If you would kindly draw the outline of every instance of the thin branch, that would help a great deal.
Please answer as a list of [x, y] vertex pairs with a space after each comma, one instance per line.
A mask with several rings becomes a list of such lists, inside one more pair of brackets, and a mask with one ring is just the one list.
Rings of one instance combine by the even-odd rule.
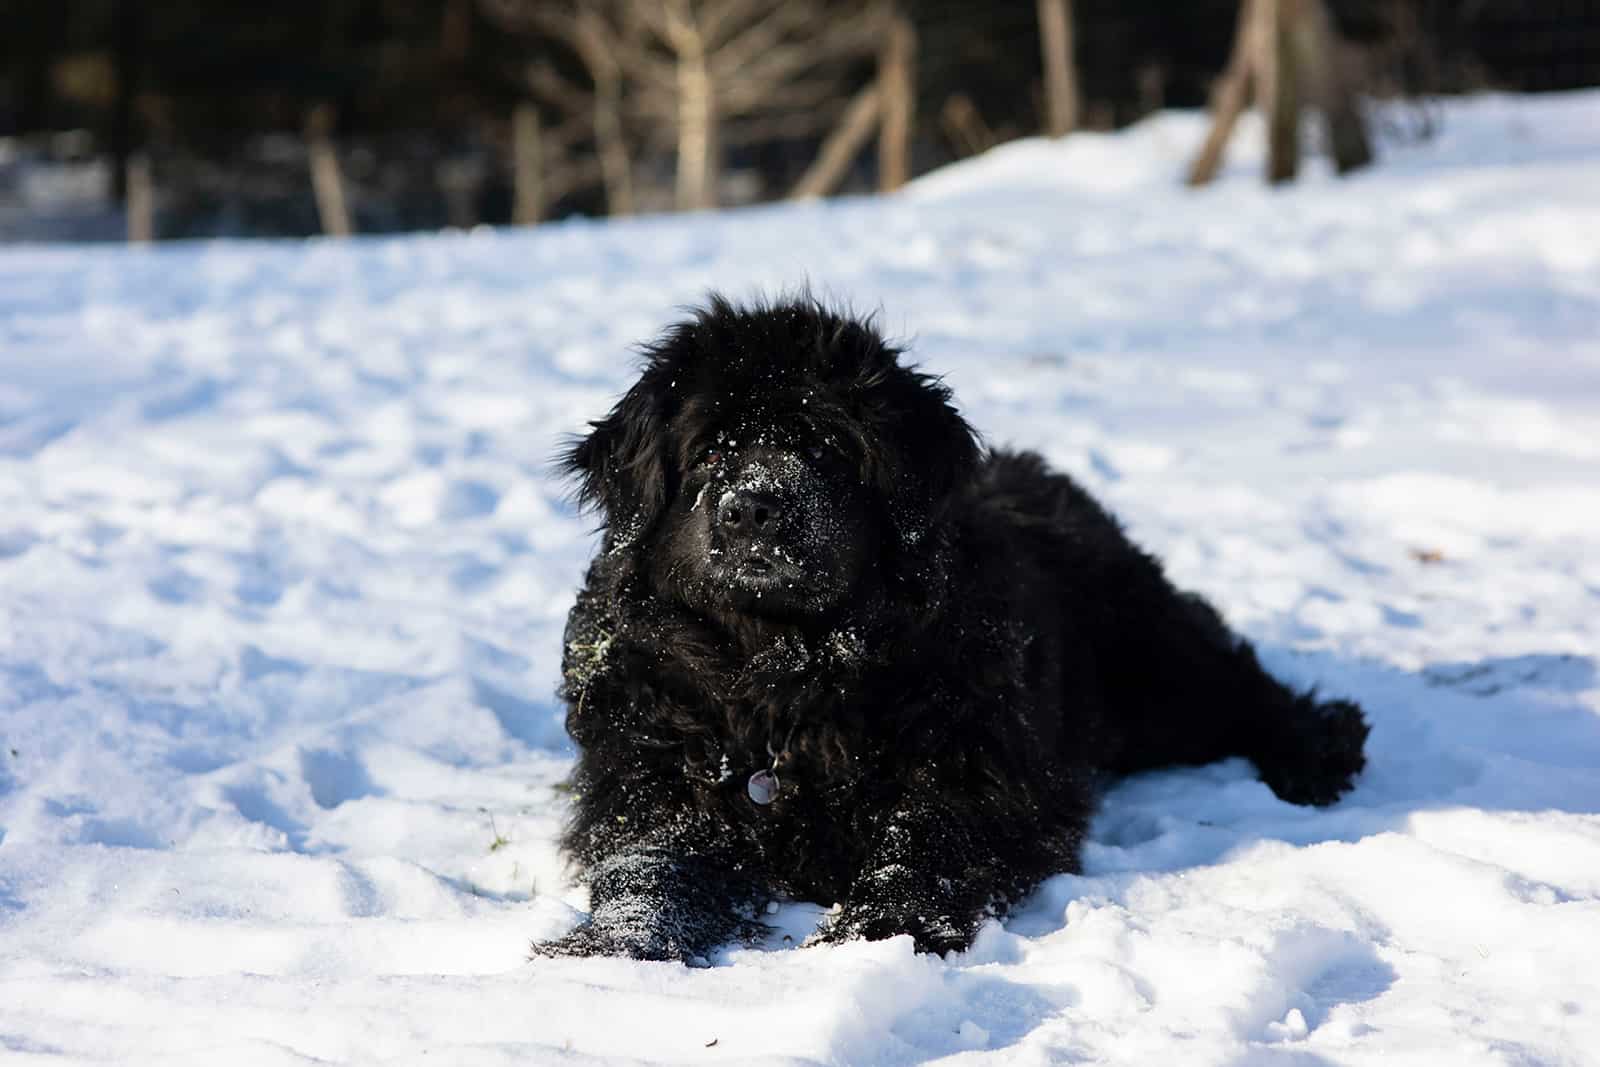
[[752, 82], [781, 82], [807, 70], [831, 62], [872, 55], [880, 46], [884, 24], [875, 13], [840, 24], [818, 36], [789, 46], [770, 49], [741, 67], [739, 73], [740, 78]]
[[796, 0], [706, 0], [701, 7], [699, 25], [709, 50], [721, 50], [742, 31], [768, 20], [789, 9], [803, 9], [809, 6]]
[[570, 112], [584, 112], [589, 108], [593, 94], [592, 90], [581, 87], [563, 76], [545, 60], [531, 65], [524, 71], [524, 81], [530, 90], [551, 107]]
[[837, 106], [824, 109], [805, 109], [781, 114], [749, 116], [725, 121], [721, 128], [721, 140], [724, 145], [755, 145], [814, 137], [834, 127], [842, 114], [842, 109]]
[[791, 32], [808, 24], [818, 14], [809, 5], [797, 2], [782, 5], [772, 14], [757, 21], [736, 37], [715, 48], [714, 69], [719, 77], [729, 78], [741, 75], [745, 67], [761, 55], [779, 46]]
[[[908, 180], [910, 172], [910, 153], [915, 104], [915, 31], [908, 18], [897, 14], [891, 17], [880, 60], [879, 83], [881, 88], [883, 116], [879, 132], [879, 189], [884, 192], [894, 191]], [[888, 10], [893, 11], [893, 4], [887, 4]]]
[[796, 184], [790, 194], [790, 199], [802, 199], [825, 195], [837, 184], [870, 135], [880, 116], [882, 96], [880, 88], [875, 84], [861, 91], [850, 104], [836, 129], [825, 141], [815, 161]]
[[1257, 65], [1257, 4], [1272, 0], [1242, 0], [1235, 29], [1235, 37], [1227, 66], [1213, 88], [1210, 111], [1212, 123], [1205, 142], [1191, 167], [1187, 180], [1189, 186], [1202, 186], [1213, 180], [1220, 167], [1226, 146], [1238, 118], [1248, 103], [1252, 87], [1253, 74]]
[[811, 109], [839, 99], [841, 92], [840, 80], [816, 75], [808, 80], [782, 83], [760, 93], [755, 86], [732, 87], [719, 96], [719, 106], [725, 115], [745, 116]]

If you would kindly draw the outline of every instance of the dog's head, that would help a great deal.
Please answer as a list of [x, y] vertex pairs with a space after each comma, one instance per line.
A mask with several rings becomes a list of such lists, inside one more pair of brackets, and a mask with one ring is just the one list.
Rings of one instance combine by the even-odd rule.
[[566, 468], [580, 479], [579, 498], [603, 513], [607, 552], [623, 553], [655, 592], [713, 617], [750, 616], [794, 621], [821, 620], [839, 613], [867, 583], [905, 572], [945, 513], [949, 500], [973, 478], [979, 453], [972, 430], [950, 405], [949, 391], [933, 378], [898, 363], [899, 353], [866, 322], [824, 308], [808, 298], [740, 308], [714, 296], [705, 308], [646, 348], [642, 376], [608, 415], [565, 453]]

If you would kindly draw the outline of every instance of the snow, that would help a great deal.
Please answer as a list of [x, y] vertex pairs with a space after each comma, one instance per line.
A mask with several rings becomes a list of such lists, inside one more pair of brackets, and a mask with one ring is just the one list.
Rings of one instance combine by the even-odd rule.
[[110, 183], [111, 161], [89, 156], [93, 141], [83, 130], [56, 134], [51, 145], [32, 144], [14, 137], [0, 136], [0, 242], [16, 240], [121, 240], [126, 233], [126, 219], [120, 209], [107, 204], [106, 192]]
[[[1198, 115], [1166, 114], [1118, 135], [1015, 144], [927, 177], [896, 197], [522, 230], [356, 242], [0, 249], [0, 1060], [48, 1063], [1004, 1063], [1583, 1064], [1600, 1042], [1600, 200], [1600, 93], [1444, 104], [1438, 140], [1391, 147], [1376, 171], [1269, 191], [1256, 180], [1260, 128], [1249, 122], [1219, 185], [1193, 193], [1175, 182], [1202, 129]], [[802, 282], [883, 314], [992, 440], [1036, 447], [1099, 493], [1185, 585], [1208, 594], [1285, 678], [1360, 700], [1373, 720], [1369, 769], [1346, 801], [1322, 811], [1281, 804], [1241, 761], [1140, 776], [1108, 795], [1079, 875], [1059, 875], [960, 957], [916, 957], [906, 940], [796, 949], [832, 901], [785, 905], [766, 949], [729, 950], [705, 970], [619, 960], [525, 960], [527, 942], [558, 935], [582, 915], [554, 845], [570, 758], [553, 698], [564, 615], [594, 539], [548, 464], [560, 437], [602, 413], [632, 373], [626, 352], [713, 285], [740, 295]]]

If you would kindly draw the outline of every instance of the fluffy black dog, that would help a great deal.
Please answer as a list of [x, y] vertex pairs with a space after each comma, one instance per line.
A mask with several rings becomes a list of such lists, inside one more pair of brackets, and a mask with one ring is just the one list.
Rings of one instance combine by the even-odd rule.
[[722, 942], [759, 934], [761, 906], [777, 895], [841, 904], [818, 941], [912, 935], [919, 951], [966, 948], [984, 917], [1001, 913], [1050, 873], [1075, 870], [1097, 790], [1114, 775], [1244, 755], [1285, 801], [1331, 804], [1362, 768], [1367, 724], [1354, 704], [1298, 695], [1270, 676], [1204, 600], [1178, 591], [1083, 489], [1032, 454], [982, 449], [937, 380], [904, 366], [872, 326], [804, 299], [741, 308], [716, 299], [647, 348], [640, 381], [564, 457], [584, 500], [604, 516], [605, 538], [569, 618], [562, 675], [568, 730], [581, 749], [565, 846], [591, 888], [591, 920], [534, 953], [701, 961]]

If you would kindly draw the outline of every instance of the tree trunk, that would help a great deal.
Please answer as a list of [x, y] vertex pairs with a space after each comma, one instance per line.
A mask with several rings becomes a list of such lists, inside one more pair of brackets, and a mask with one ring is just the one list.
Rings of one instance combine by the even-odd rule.
[[869, 136], [880, 115], [881, 94], [877, 86], [869, 85], [854, 98], [835, 129], [824, 142], [815, 160], [790, 192], [790, 199], [801, 199], [827, 195], [841, 180], [850, 163]]
[[143, 0], [119, 0], [115, 18], [115, 93], [110, 134], [112, 199], [119, 203], [127, 202], [129, 181], [128, 168], [136, 148], [135, 101], [139, 91], [142, 70]]
[[1261, 0], [1257, 8], [1259, 23], [1257, 31], [1259, 98], [1266, 112], [1268, 147], [1266, 178], [1270, 184], [1292, 180], [1298, 171], [1301, 100], [1301, 72], [1298, 64], [1299, 54], [1293, 45], [1300, 7], [1298, 0]]
[[1074, 48], [1072, 0], [1038, 0], [1038, 15], [1045, 80], [1047, 121], [1047, 133], [1052, 137], [1063, 136], [1078, 126], [1080, 104]]
[[460, 230], [469, 230], [478, 223], [478, 194], [481, 188], [483, 175], [475, 160], [461, 158], [446, 158], [435, 164], [435, 177], [446, 207], [447, 225]]
[[975, 155], [994, 147], [1000, 139], [984, 120], [971, 98], [964, 93], [956, 92], [949, 97], [941, 111], [940, 124], [959, 157]]
[[715, 208], [717, 200], [716, 184], [720, 176], [717, 140], [714, 88], [704, 52], [695, 47], [679, 53], [677, 63], [677, 110], [678, 122], [677, 183], [677, 205], [680, 210], [703, 210]]
[[892, 191], [905, 184], [910, 174], [910, 144], [914, 119], [915, 97], [915, 31], [908, 19], [896, 12], [889, 15], [887, 35], [881, 55], [879, 77], [883, 118], [880, 128], [879, 157], [879, 187], [882, 192]]
[[1187, 181], [1190, 186], [1200, 186], [1210, 183], [1219, 171], [1226, 146], [1240, 115], [1249, 101], [1256, 59], [1256, 35], [1258, 27], [1258, 7], [1271, 4], [1275, 0], [1242, 0], [1236, 25], [1235, 36], [1228, 64], [1213, 88], [1211, 107], [1212, 124], [1202, 148], [1191, 167]]
[[1141, 117], [1159, 111], [1165, 106], [1166, 86], [1166, 70], [1159, 61], [1150, 61], [1140, 66], [1136, 74], [1139, 100], [1139, 112]]
[[1213, 126], [1188, 175], [1189, 185], [1202, 185], [1213, 179], [1239, 113], [1248, 101], [1251, 79], [1267, 125], [1267, 181], [1275, 183], [1292, 179], [1298, 171], [1300, 117], [1307, 98], [1323, 113], [1328, 125], [1330, 150], [1340, 174], [1370, 163], [1373, 151], [1355, 95], [1353, 80], [1340, 65], [1335, 31], [1323, 0], [1242, 0], [1232, 57], [1213, 94]]
[[312, 183], [320, 221], [324, 234], [335, 237], [347, 237], [353, 232], [345, 196], [339, 163], [330, 135], [334, 122], [332, 109], [327, 104], [320, 104], [312, 110], [307, 122], [307, 141]]
[[140, 152], [132, 155], [127, 163], [125, 208], [127, 227], [127, 238], [130, 243], [148, 243], [154, 239], [154, 194], [150, 163], [147, 155]]
[[606, 189], [609, 214], [613, 216], [630, 215], [634, 210], [631, 162], [621, 120], [620, 86], [614, 79], [597, 91], [595, 99], [595, 124], [598, 153], [601, 165], [603, 183]]
[[515, 108], [512, 121], [514, 203], [513, 220], [516, 225], [531, 225], [539, 222], [544, 213], [543, 169], [541, 136], [537, 111], [531, 103], [524, 101]]
[[1329, 148], [1338, 173], [1344, 174], [1369, 164], [1373, 157], [1371, 144], [1349, 72], [1340, 63], [1338, 36], [1323, 0], [1299, 0], [1303, 9], [1293, 36], [1308, 90], [1314, 103], [1323, 113], [1327, 125]]
[[634, 210], [631, 161], [622, 120], [622, 81], [613, 50], [599, 15], [588, 9], [582, 9], [576, 19], [576, 42], [595, 85], [593, 100], [593, 125], [597, 152], [610, 216], [630, 215]]

